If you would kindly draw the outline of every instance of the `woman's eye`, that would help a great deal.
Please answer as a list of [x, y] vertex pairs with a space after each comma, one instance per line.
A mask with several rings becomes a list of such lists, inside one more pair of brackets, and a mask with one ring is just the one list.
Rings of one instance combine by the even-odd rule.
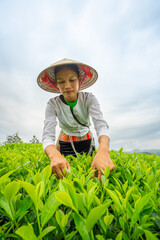
[[56, 83], [60, 84], [63, 84], [65, 82], [63, 81], [59, 82]]

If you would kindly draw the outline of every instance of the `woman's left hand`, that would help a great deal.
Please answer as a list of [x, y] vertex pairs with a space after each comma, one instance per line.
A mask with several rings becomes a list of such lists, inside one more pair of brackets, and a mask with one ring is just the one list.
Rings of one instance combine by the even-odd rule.
[[[93, 169], [97, 170], [98, 174], [99, 181], [101, 178], [102, 173], [101, 169], [105, 170], [109, 165], [110, 167], [110, 172], [114, 170], [115, 168], [115, 166], [110, 157], [109, 148], [109, 138], [105, 136], [101, 136], [99, 139], [99, 147], [95, 156], [91, 165], [92, 169]], [[93, 177], [95, 177], [95, 171], [93, 174]]]
[[[97, 152], [97, 154], [95, 156], [91, 165], [92, 169], [93, 169], [97, 170], [99, 181], [101, 178], [102, 173], [101, 169], [103, 169], [103, 170], [109, 166], [110, 166], [110, 172], [114, 170], [115, 168], [115, 166], [110, 157], [109, 154], [106, 154], [102, 152]], [[95, 171], [93, 174], [93, 177], [95, 177]]]

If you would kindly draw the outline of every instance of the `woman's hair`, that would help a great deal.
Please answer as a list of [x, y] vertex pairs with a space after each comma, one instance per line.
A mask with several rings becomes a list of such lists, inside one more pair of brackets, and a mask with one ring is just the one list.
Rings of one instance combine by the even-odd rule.
[[62, 69], [67, 68], [77, 73], [78, 79], [79, 77], [79, 70], [77, 65], [75, 64], [68, 64], [66, 65], [56, 66], [55, 69], [55, 79], [57, 74], [57, 73], [62, 70]]

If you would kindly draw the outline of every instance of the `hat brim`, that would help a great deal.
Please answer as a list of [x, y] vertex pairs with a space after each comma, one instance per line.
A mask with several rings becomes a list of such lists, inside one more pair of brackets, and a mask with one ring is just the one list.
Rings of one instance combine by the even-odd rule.
[[83, 90], [93, 85], [96, 81], [98, 77], [98, 74], [96, 70], [90, 66], [74, 60], [67, 59], [65, 58], [51, 65], [45, 69], [38, 75], [37, 80], [38, 85], [44, 90], [49, 92], [56, 93], [60, 93], [56, 83], [55, 75], [54, 71], [56, 66], [61, 66], [65, 65], [66, 66], [72, 64], [74, 64], [78, 66], [79, 71], [79, 75], [80, 85], [79, 90]]

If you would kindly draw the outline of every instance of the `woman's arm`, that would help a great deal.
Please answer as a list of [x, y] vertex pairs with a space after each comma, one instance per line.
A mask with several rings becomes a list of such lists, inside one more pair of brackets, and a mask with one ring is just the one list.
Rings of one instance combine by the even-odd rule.
[[[98, 101], [94, 95], [92, 94], [90, 94], [88, 98], [89, 114], [92, 118], [97, 135], [99, 143], [99, 146], [96, 154], [91, 165], [92, 168], [97, 170], [98, 172], [98, 178], [100, 179], [102, 174], [101, 169], [105, 169], [106, 167], [110, 166], [110, 171], [114, 170], [115, 168], [115, 166], [112, 161], [110, 157], [109, 146], [110, 139], [109, 136], [109, 127], [107, 123], [104, 119], [102, 112], [100, 108], [100, 105]], [[95, 177], [95, 173], [94, 172], [93, 177]]]
[[[110, 166], [110, 172], [114, 170], [115, 168], [115, 166], [110, 157], [109, 146], [109, 144], [110, 140], [108, 136], [102, 135], [101, 135], [98, 140], [99, 140], [99, 146], [96, 154], [91, 165], [92, 169], [96, 169], [98, 172], [98, 178], [101, 179], [102, 172], [101, 169], [105, 169], [106, 167]], [[95, 171], [93, 174], [93, 177], [95, 177]]]
[[[45, 148], [45, 152], [46, 154], [49, 158], [51, 162], [50, 167], [51, 165], [52, 172], [55, 173], [58, 178], [62, 178], [64, 174], [64, 168], [69, 169], [70, 165], [68, 162], [55, 147], [54, 145], [49, 145]], [[65, 175], [69, 172], [65, 171]]]
[[[56, 112], [55, 103], [54, 99], [50, 99], [50, 100], [47, 104], [46, 110], [45, 113], [45, 120], [44, 124], [42, 141], [43, 143], [43, 147], [47, 156], [48, 156], [51, 162], [50, 166], [51, 166], [53, 174], [54, 172], [58, 178], [62, 178], [62, 174], [64, 174], [64, 168], [66, 168], [68, 169], [70, 165], [69, 164], [68, 162], [55, 147], [55, 130], [57, 123], [56, 116], [57, 116]], [[65, 175], [67, 172], [66, 170]]]

